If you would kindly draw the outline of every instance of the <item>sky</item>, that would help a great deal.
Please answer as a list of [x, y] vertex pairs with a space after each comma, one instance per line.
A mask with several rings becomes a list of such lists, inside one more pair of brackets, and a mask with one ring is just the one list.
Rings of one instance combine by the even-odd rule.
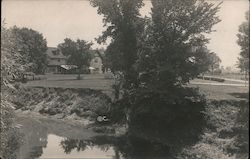
[[[98, 37], [105, 29], [103, 26], [102, 20], [103, 16], [97, 14], [97, 9], [92, 7], [87, 0], [2, 0], [2, 13], [1, 19], [4, 19], [7, 27], [10, 27], [15, 25], [19, 27], [27, 27], [38, 31], [43, 34], [47, 41], [47, 45], [50, 47], [55, 47], [65, 39], [66, 37], [74, 39], [80, 38], [94, 43], [93, 48], [101, 47], [106, 45], [98, 45], [94, 39]], [[217, 31], [207, 36], [211, 39], [208, 48], [219, 56], [222, 61], [221, 65], [225, 67], [235, 67], [238, 55], [239, 57], [240, 47], [236, 44], [237, 39], [238, 27], [245, 19], [245, 13], [249, 8], [249, 0], [224, 0], [218, 15], [222, 21], [214, 26], [213, 29]], [[150, 6], [150, 1], [145, 1], [146, 5], [141, 10], [142, 15], [149, 15], [151, 4]], [[219, 3], [215, 0], [210, 3]]]

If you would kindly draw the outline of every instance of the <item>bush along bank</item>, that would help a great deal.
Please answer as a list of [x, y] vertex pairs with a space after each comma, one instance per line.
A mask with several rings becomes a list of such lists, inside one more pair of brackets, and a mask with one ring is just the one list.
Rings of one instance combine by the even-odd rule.
[[81, 89], [59, 88], [53, 88], [33, 87], [27, 88], [29, 87], [20, 87], [17, 92], [13, 92], [13, 96], [12, 101], [15, 105], [16, 110], [23, 111], [30, 111], [40, 113], [40, 114], [52, 116], [59, 119], [80, 119], [80, 120], [84, 119], [90, 123], [94, 123], [98, 116], [109, 116], [109, 112], [111, 103], [111, 99], [105, 94], [100, 91], [102, 90]]
[[208, 124], [208, 127], [204, 131], [203, 135], [201, 137], [200, 141], [193, 145], [194, 146], [186, 147], [183, 151], [183, 155], [178, 158], [183, 158], [187, 157], [189, 158], [204, 159], [202, 158], [211, 159], [243, 159], [248, 158], [249, 151], [248, 149], [249, 145], [248, 140], [249, 142], [249, 101], [244, 100], [238, 101], [223, 100], [219, 101], [209, 101], [206, 108], [206, 112]]
[[200, 79], [207, 80], [219, 82], [225, 82], [225, 79], [220, 78], [216, 77], [211, 77], [203, 76], [205, 77], [200, 76], [196, 78]]

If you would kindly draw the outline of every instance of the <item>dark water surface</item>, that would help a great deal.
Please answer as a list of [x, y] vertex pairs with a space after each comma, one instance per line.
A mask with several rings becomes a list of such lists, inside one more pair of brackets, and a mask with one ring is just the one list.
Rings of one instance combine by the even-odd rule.
[[160, 144], [151, 142], [134, 137], [123, 137], [117, 138], [112, 136], [108, 136], [97, 134], [92, 131], [71, 123], [66, 123], [62, 121], [44, 118], [39, 118], [27, 116], [23, 116], [18, 117], [17, 123], [22, 125], [20, 129], [23, 135], [23, 142], [20, 148], [16, 153], [18, 159], [150, 159], [154, 159], [172, 158], [168, 156], [168, 148]]

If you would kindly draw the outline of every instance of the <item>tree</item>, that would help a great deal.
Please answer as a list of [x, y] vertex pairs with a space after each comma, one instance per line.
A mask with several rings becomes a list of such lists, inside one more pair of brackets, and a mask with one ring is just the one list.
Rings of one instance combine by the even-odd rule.
[[209, 63], [209, 69], [211, 72], [213, 76], [214, 72], [214, 71], [219, 69], [220, 67], [221, 59], [213, 52], [211, 53], [209, 53], [207, 57], [207, 59]]
[[107, 59], [108, 57], [110, 67], [112, 72], [115, 73], [121, 72], [125, 79], [122, 86], [126, 95], [126, 90], [136, 85], [136, 72], [134, 66], [135, 62], [137, 59], [137, 46], [138, 40], [137, 36], [140, 32], [141, 28], [143, 28], [143, 25], [140, 25], [142, 21], [139, 17], [139, 8], [143, 5], [142, 0], [104, 0], [106, 1], [98, 0], [91, 0], [91, 5], [98, 8], [98, 13], [104, 15], [104, 24], [107, 28], [103, 33], [103, 35], [98, 38], [98, 42], [101, 43], [106, 41], [108, 37], [112, 39], [110, 44], [107, 48], [106, 53]]
[[38, 74], [42, 74], [46, 71], [45, 70], [47, 63], [47, 55], [46, 57], [47, 44], [46, 40], [41, 33], [38, 32], [32, 29], [24, 28], [19, 28], [15, 26], [14, 27], [10, 29], [15, 36], [19, 39], [19, 46], [21, 46], [19, 49], [19, 51], [26, 60], [27, 61], [30, 68], [26, 71], [30, 71]]
[[176, 83], [183, 84], [187, 82], [191, 79], [195, 77], [200, 73], [198, 69], [196, 69], [199, 65], [198, 61], [201, 61], [205, 59], [200, 59], [200, 52], [192, 51], [192, 47], [197, 47], [204, 46], [208, 43], [208, 39], [202, 33], [208, 33], [212, 32], [212, 26], [220, 21], [216, 15], [219, 7], [209, 3], [202, 1], [193, 0], [175, 1], [168, 1], [156, 0], [151, 2], [153, 6], [152, 11], [152, 23], [148, 29], [150, 30], [149, 33], [148, 43], [150, 49], [146, 52], [142, 56], [148, 55], [148, 58], [154, 60], [154, 65], [155, 67], [153, 72], [158, 72], [161, 81], [165, 81], [165, 84], [169, 84], [172, 85]]
[[178, 0], [172, 1], [156, 0], [152, 0], [152, 17], [144, 31], [145, 36], [142, 39], [142, 44], [138, 55], [137, 68], [139, 76], [139, 86], [129, 100], [134, 102], [131, 108], [130, 127], [142, 133], [148, 132], [152, 136], [160, 136], [164, 138], [166, 143], [170, 146], [181, 147], [181, 144], [190, 143], [190, 138], [194, 141], [202, 130], [202, 126], [205, 125], [204, 115], [202, 113], [205, 109], [205, 102], [203, 97], [195, 90], [185, 86], [190, 80], [196, 77], [206, 69], [200, 69], [201, 66], [208, 65], [205, 62], [209, 51], [202, 50], [209, 41], [203, 34], [212, 32], [212, 26], [221, 21], [216, 14], [218, 12], [220, 4], [216, 5], [208, 2], [196, 0]]
[[238, 59], [238, 66], [241, 70], [241, 71], [245, 73], [245, 77], [247, 77], [247, 74], [249, 74], [249, 11], [247, 11], [246, 14], [246, 21], [242, 23], [239, 27], [239, 33], [237, 34], [238, 40], [237, 42], [238, 44], [241, 48], [240, 57]]
[[[197, 72], [200, 72], [200, 74], [204, 75], [204, 73], [208, 72], [210, 70], [212, 62], [213, 62], [210, 57], [212, 56], [210, 55], [214, 53], [212, 53], [205, 47], [201, 47], [197, 49], [196, 50], [197, 53], [198, 51], [197, 56], [200, 58], [196, 58], [200, 60], [196, 60], [197, 62]], [[215, 68], [214, 66], [213, 68]]]
[[88, 43], [87, 41], [78, 39], [75, 41], [72, 40], [68, 38], [67, 38], [63, 40], [65, 41], [64, 42], [58, 45], [58, 49], [62, 52], [63, 55], [67, 56], [67, 64], [72, 65], [76, 65], [78, 69], [78, 79], [80, 79], [80, 77], [81, 71], [84, 66], [87, 67], [90, 65], [91, 55], [90, 50], [92, 43]]
[[102, 62], [102, 72], [106, 72], [107, 68], [108, 70], [108, 64], [109, 66], [106, 54], [104, 48], [99, 48], [101, 49], [97, 49], [96, 52], [97, 54], [100, 58]]
[[16, 77], [27, 70], [27, 62], [19, 51], [21, 47], [19, 39], [13, 33], [11, 29], [6, 28], [3, 23], [1, 26], [1, 101], [0, 130], [0, 139], [1, 137], [0, 145], [1, 149], [0, 150], [0, 158], [16, 158], [16, 154], [12, 152], [14, 152], [19, 148], [21, 141], [18, 131], [14, 124], [14, 115], [15, 117], [13, 103], [11, 103], [11, 92], [16, 91], [14, 84], [15, 82], [12, 77]]
[[[212, 26], [220, 21], [216, 15], [220, 6], [216, 6], [207, 2], [196, 0], [178, 0], [172, 1], [156, 0], [152, 0], [152, 18], [139, 18], [139, 8], [143, 5], [141, 1], [123, 0], [125, 1], [113, 0], [106, 1], [94, 0], [92, 1], [93, 6], [98, 7], [98, 13], [104, 14], [104, 20], [106, 21], [107, 29], [103, 34], [101, 40], [111, 37], [111, 43], [107, 49], [107, 56], [110, 56], [112, 66], [112, 70], [118, 71], [124, 73], [121, 77], [125, 84], [122, 87], [123, 94], [122, 98], [116, 101], [113, 108], [114, 116], [126, 121], [129, 127], [129, 133], [139, 132], [139, 136], [156, 137], [166, 137], [164, 141], [170, 146], [183, 143], [190, 141], [191, 138], [198, 135], [201, 130], [201, 125], [204, 124], [204, 99], [198, 94], [196, 90], [188, 88], [184, 85], [191, 79], [194, 78], [201, 73], [205, 69], [199, 69], [206, 57], [206, 53], [198, 49], [194, 51], [191, 49], [196, 46], [203, 47], [208, 43], [208, 39], [203, 34], [212, 32]], [[122, 115], [123, 111], [127, 115]]]

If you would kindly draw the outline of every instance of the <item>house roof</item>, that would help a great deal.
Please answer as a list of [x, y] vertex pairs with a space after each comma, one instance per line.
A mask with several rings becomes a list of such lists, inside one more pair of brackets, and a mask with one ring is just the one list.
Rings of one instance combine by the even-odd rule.
[[75, 65], [60, 65], [61, 67], [67, 70], [69, 70], [77, 68], [77, 66]]
[[48, 47], [47, 51], [46, 52], [47, 56], [50, 58], [59, 58], [66, 59], [67, 57], [63, 55], [60, 51], [58, 51], [56, 47]]

